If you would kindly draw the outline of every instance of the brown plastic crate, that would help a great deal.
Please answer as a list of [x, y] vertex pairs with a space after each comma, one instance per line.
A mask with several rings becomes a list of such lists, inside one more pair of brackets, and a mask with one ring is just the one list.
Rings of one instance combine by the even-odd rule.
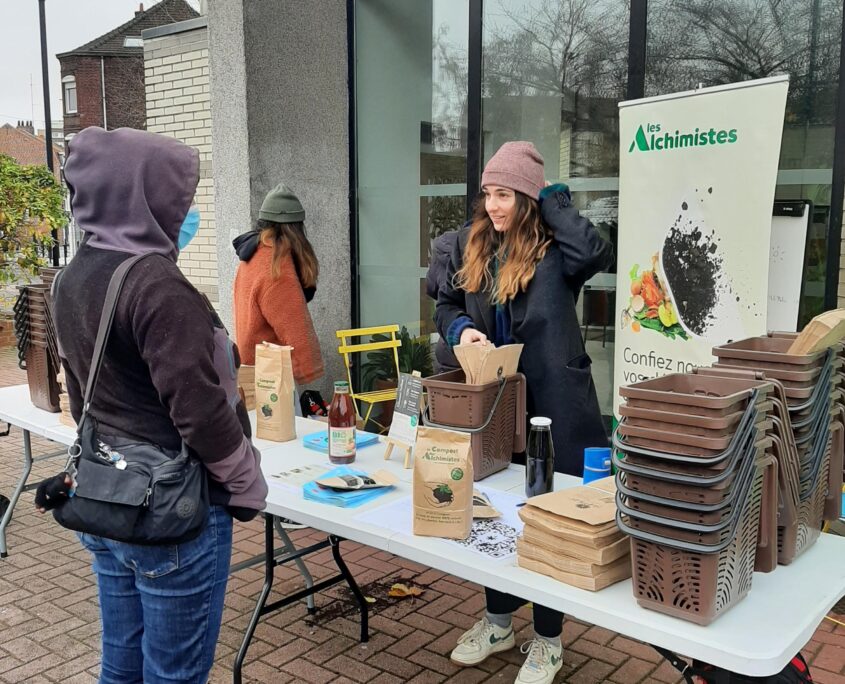
[[59, 388], [56, 376], [58, 369], [54, 368], [46, 347], [30, 344], [25, 355], [27, 379], [32, 403], [37, 407], [49, 412], [56, 413], [60, 412], [59, 399]]
[[[505, 387], [500, 401], [487, 427], [480, 432], [472, 433], [471, 444], [473, 459], [474, 479], [477, 481], [510, 466], [513, 454], [525, 450], [526, 432], [526, 387], [524, 375], [518, 373], [505, 378]], [[422, 379], [428, 401], [428, 419], [430, 423], [456, 430], [480, 428], [491, 415], [499, 389], [499, 383], [495, 381], [481, 385], [466, 384], [463, 370], [456, 370]]]
[[822, 370], [824, 364], [801, 365], [725, 357], [717, 356], [717, 363], [713, 365], [759, 371], [765, 373], [766, 377], [772, 379], [783, 379], [795, 382], [811, 381], [818, 377]]
[[43, 282], [48, 288], [51, 287], [56, 275], [61, 271], [61, 267], [43, 267], [39, 269], [39, 274]]
[[[815, 489], [807, 499], [799, 503], [796, 520], [792, 525], [778, 528], [778, 564], [788, 564], [792, 562], [811, 546], [819, 537], [825, 517], [828, 489], [831, 478], [830, 473], [832, 449], [828, 449], [820, 467], [821, 472]], [[831, 432], [831, 444], [841, 445], [842, 437], [841, 429], [836, 424]]]
[[[754, 476], [753, 472], [749, 471], [742, 476], [743, 482], [736, 487], [731, 487], [724, 501], [720, 507], [704, 511], [695, 509], [681, 501], [675, 501], [663, 504], [642, 499], [633, 494], [628, 494], [624, 491], [618, 489], [617, 498], [632, 511], [658, 516], [670, 521], [676, 521], [700, 525], [717, 525], [728, 521], [736, 504], [743, 505], [748, 493], [748, 489]], [[628, 523], [635, 527], [634, 518], [629, 515]], [[708, 543], [715, 543], [719, 538], [711, 538]], [[665, 534], [665, 530], [658, 533]]]
[[682, 425], [684, 430], [688, 430], [693, 434], [700, 434], [698, 430], [719, 430], [729, 428], [735, 428], [744, 414], [743, 410], [716, 417], [711, 417], [672, 411], [655, 410], [646, 408], [636, 408], [622, 403], [619, 407], [620, 416], [628, 419], [631, 425], [645, 426], [647, 421], [650, 425], [661, 426], [673, 426], [673, 430], [678, 430]]
[[[763, 494], [755, 566], [755, 572], [771, 572], [777, 565], [778, 468], [776, 462], [768, 458], [757, 462], [755, 468], [746, 475], [746, 481], [740, 491], [736, 491], [723, 508], [705, 511], [682, 508], [683, 504], [669, 506], [638, 499], [633, 496], [627, 496], [621, 489], [617, 495], [617, 504], [625, 506], [628, 510], [622, 513], [627, 516], [626, 524], [635, 529], [639, 529], [688, 542], [713, 544], [725, 540], [733, 530], [730, 526], [731, 516], [736, 505], [744, 505], [754, 478], [760, 476], [761, 468], [763, 472]], [[707, 526], [723, 526], [718, 532], [696, 534], [692, 531], [677, 529], [676, 523]], [[666, 521], [666, 525], [658, 524], [654, 521], [638, 520], [638, 513], [660, 516]], [[633, 516], [628, 511], [637, 511]]]
[[[745, 409], [754, 389], [759, 388], [761, 394], [769, 393], [762, 382], [749, 380], [717, 377], [695, 374], [672, 374], [626, 386], [620, 387], [620, 395], [627, 400], [630, 406], [640, 407], [639, 401], [658, 402], [664, 406], [673, 405], [679, 410], [683, 407], [710, 410], [721, 410], [723, 415]], [[718, 414], [703, 414], [714, 418]], [[646, 408], [658, 408], [653, 406], [642, 406]]]
[[828, 472], [827, 492], [823, 516], [825, 520], [830, 521], [835, 520], [842, 516], [842, 504], [843, 468], [845, 468], [845, 423], [841, 422], [841, 415], [837, 414], [837, 418], [833, 425], [832, 431], [830, 461]]
[[618, 471], [619, 476], [623, 478], [629, 489], [641, 493], [693, 504], [716, 505], [722, 503], [730, 494], [731, 489], [736, 479], [737, 471], [732, 472], [727, 479], [715, 485], [710, 486], [694, 487], [685, 484], [657, 479], [642, 475]]
[[787, 338], [764, 336], [758, 336], [714, 347], [712, 351], [713, 355], [720, 359], [736, 359], [777, 363], [798, 366], [822, 365], [826, 355], [824, 351], [806, 355], [787, 354], [793, 340]]
[[[687, 455], [716, 456], [723, 452], [731, 445], [736, 434], [736, 427], [709, 430], [685, 426], [680, 428], [671, 424], [657, 423], [642, 421], [638, 424], [632, 423], [630, 419], [624, 418], [618, 424], [619, 434], [626, 437], [626, 442], [634, 446]], [[768, 402], [759, 407], [756, 423], [759, 429], [765, 429], [764, 424], [771, 406]]]
[[746, 502], [735, 536], [727, 547], [716, 553], [698, 553], [670, 546], [632, 538], [632, 582], [634, 595], [640, 606], [706, 626], [747, 595], [750, 589], [757, 555], [758, 529], [761, 518], [763, 480], [761, 468]]
[[[700, 466], [672, 458], [674, 456], [705, 461], [700, 467], [717, 471], [722, 470], [731, 463], [730, 439], [724, 438], [729, 447], [722, 449], [707, 448], [688, 444], [694, 440], [707, 441], [703, 438], [679, 433], [668, 433], [658, 434], [662, 439], [628, 434], [633, 430], [641, 434], [654, 434], [654, 431], [648, 431], [638, 428], [628, 429], [620, 423], [618, 430], [625, 440], [618, 440], [619, 451], [623, 452], [627, 463], [679, 473], [676, 466], [686, 469], [693, 469]], [[772, 428], [772, 424], [765, 420], [756, 422], [752, 429], [757, 431], [758, 438], [768, 433]], [[657, 457], [638, 452], [637, 448], [662, 455]], [[736, 443], [739, 448], [744, 447], [745, 438], [741, 435], [742, 440]], [[701, 469], [702, 476], [707, 474]]]
[[[659, 492], [654, 495], [692, 503], [715, 503], [724, 499], [723, 491], [714, 496], [705, 495], [704, 499], [700, 498], [699, 490], [715, 488], [721, 490], [737, 482], [737, 472], [743, 472], [752, 458], [760, 458], [764, 452], [770, 449], [772, 442], [767, 437], [757, 440], [751, 448], [745, 445], [723, 461], [708, 466], [674, 462], [661, 462], [653, 458], [626, 453], [621, 460], [619, 450], [613, 454], [613, 462], [616, 469], [625, 473], [628, 479], [630, 489], [647, 493]], [[638, 489], [639, 478], [644, 478], [648, 481], [642, 484], [648, 489]], [[675, 486], [655, 486], [651, 481], [670, 483]], [[692, 498], [687, 498], [684, 494], [686, 488], [695, 493]]]
[[[805, 389], [808, 387], [814, 387], [824, 367], [816, 366], [810, 371], [780, 371], [763, 368], [760, 364], [753, 363], [752, 367], [760, 372], [764, 374], [765, 378], [771, 380], [778, 380], [782, 382], [785, 387], [795, 389]], [[748, 367], [738, 365], [732, 360], [720, 360], [711, 365], [715, 368], [726, 368], [735, 369]]]

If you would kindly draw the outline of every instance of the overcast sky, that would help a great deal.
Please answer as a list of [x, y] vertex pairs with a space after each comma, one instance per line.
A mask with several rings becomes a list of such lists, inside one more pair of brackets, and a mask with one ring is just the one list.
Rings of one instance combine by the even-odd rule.
[[[34, 120], [36, 128], [44, 128], [43, 88], [42, 83], [38, 0], [0, 0], [0, 26], [3, 30], [0, 42], [0, 124], [9, 123], [15, 124], [19, 119]], [[130, 20], [138, 8], [140, 0], [46, 0], [47, 47], [49, 64], [51, 117], [54, 121], [62, 118], [59, 62], [54, 55], [76, 48]], [[143, 5], [148, 8], [157, 2], [146, 0]], [[189, 0], [198, 9], [199, 0]]]

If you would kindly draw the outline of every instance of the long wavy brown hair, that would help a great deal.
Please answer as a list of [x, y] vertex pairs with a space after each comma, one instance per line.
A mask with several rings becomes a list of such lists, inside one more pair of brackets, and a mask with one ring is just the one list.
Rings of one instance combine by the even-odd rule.
[[[497, 233], [486, 210], [483, 197], [476, 202], [468, 240], [464, 251], [462, 268], [456, 272], [454, 284], [467, 292], [490, 291], [493, 303], [503, 304], [525, 291], [533, 278], [538, 262], [542, 260], [552, 240], [550, 229], [543, 223], [538, 202], [519, 192], [515, 192], [515, 204], [511, 227], [503, 233]], [[498, 259], [499, 265], [497, 279], [493, 273], [494, 259]]]
[[257, 227], [260, 232], [260, 242], [273, 248], [273, 252], [271, 272], [274, 278], [278, 278], [281, 273], [281, 262], [285, 255], [291, 254], [297, 270], [302, 286], [306, 288], [316, 287], [319, 273], [319, 264], [312, 246], [306, 235], [305, 228], [303, 222], [287, 223], [280, 223], [263, 220], [258, 220]]

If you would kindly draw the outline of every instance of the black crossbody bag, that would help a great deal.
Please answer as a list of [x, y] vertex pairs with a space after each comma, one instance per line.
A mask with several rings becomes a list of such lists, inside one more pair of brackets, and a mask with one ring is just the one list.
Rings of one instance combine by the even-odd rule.
[[[68, 449], [67, 471], [75, 481], [75, 487], [67, 500], [52, 512], [56, 521], [65, 528], [127, 543], [146, 545], [177, 544], [197, 537], [205, 526], [209, 505], [207, 474], [199, 460], [192, 456], [184, 442], [180, 451], [166, 450], [154, 444], [133, 439], [100, 435], [96, 419], [90, 415], [90, 409], [120, 293], [129, 270], [146, 255], [139, 255], [122, 262], [111, 277], [102, 311], [75, 441]], [[58, 277], [54, 284], [54, 291], [59, 283]]]

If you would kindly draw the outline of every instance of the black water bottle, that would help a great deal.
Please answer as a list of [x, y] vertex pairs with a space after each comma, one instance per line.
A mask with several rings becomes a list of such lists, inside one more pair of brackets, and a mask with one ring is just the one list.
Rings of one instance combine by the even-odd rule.
[[533, 417], [530, 421], [531, 425], [526, 448], [526, 477], [525, 488], [526, 498], [547, 493], [553, 491], [554, 473], [554, 450], [551, 432], [551, 419], [544, 417]]

